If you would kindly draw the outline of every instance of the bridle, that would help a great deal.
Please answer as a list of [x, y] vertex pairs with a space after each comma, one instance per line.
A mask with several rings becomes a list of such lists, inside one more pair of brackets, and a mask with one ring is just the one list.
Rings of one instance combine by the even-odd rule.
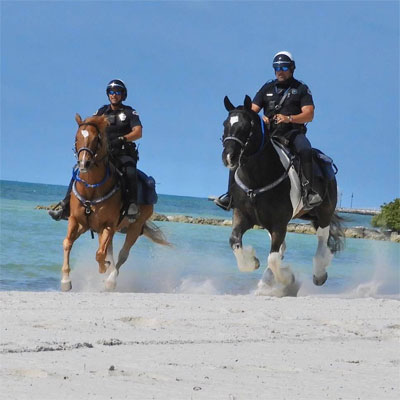
[[[234, 141], [238, 143], [241, 147], [241, 151], [239, 157], [239, 166], [242, 165], [242, 157], [254, 133], [254, 128], [255, 124], [252, 118], [250, 118], [251, 129], [249, 134], [245, 142], [235, 136], [228, 136], [221, 139], [224, 146], [227, 141]], [[260, 117], [262, 136], [261, 144], [258, 149], [253, 155], [260, 153], [264, 146], [265, 142], [265, 134], [264, 123], [261, 117]], [[246, 115], [250, 115], [247, 110], [238, 110], [236, 109], [229, 112], [229, 117], [233, 113], [237, 114], [238, 113]]]
[[103, 160], [106, 156], [106, 155], [100, 159], [96, 161], [96, 155], [99, 148], [102, 144], [102, 138], [101, 133], [97, 125], [93, 123], [89, 122], [84, 122], [78, 125], [80, 129], [83, 126], [91, 126], [95, 128], [97, 132], [97, 143], [94, 152], [91, 148], [83, 146], [81, 147], [77, 150], [75, 148], [74, 154], [75, 152], [75, 157], [78, 159], [81, 152], [85, 151], [89, 153], [94, 161], [94, 164], [97, 165], [97, 163]]

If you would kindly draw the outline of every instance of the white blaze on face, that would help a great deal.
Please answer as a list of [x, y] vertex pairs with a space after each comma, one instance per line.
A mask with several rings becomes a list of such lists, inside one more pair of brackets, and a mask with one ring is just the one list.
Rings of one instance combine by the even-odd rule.
[[232, 126], [239, 121], [239, 117], [237, 116], [231, 116], [230, 121], [231, 126]]
[[86, 139], [89, 135], [89, 134], [87, 130], [81, 130], [81, 132], [82, 136]]
[[[86, 147], [87, 141], [88, 136], [89, 138], [89, 132], [86, 130], [81, 130], [81, 135], [83, 136], [84, 140], [84, 144]], [[80, 165], [84, 165], [86, 157], [86, 150], [85, 152], [84, 150], [83, 155], [81, 162], [82, 164]]]

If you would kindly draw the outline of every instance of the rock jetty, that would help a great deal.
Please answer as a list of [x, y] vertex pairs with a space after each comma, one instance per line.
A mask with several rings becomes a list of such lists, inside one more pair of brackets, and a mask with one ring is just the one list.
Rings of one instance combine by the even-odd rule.
[[[400, 233], [388, 231], [383, 231], [376, 229], [371, 229], [360, 226], [355, 227], [344, 228], [345, 237], [350, 238], [354, 238], [390, 241], [400, 243]], [[232, 226], [232, 220], [230, 219], [195, 217], [183, 215], [167, 215], [154, 213], [150, 220], [156, 221], [173, 222], [195, 224], [221, 226]], [[308, 223], [289, 223], [287, 230], [289, 232], [307, 234], [315, 234], [315, 229]], [[57, 206], [56, 205], [44, 206], [39, 205], [34, 208], [36, 209], [43, 209], [47, 210], [52, 209]], [[254, 229], [262, 229], [261, 227], [255, 226]]]

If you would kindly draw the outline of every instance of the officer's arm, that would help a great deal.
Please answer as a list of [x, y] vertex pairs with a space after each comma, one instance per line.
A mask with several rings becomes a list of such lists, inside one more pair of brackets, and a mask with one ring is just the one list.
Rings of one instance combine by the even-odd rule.
[[142, 136], [142, 126], [140, 125], [132, 127], [132, 131], [125, 135], [124, 136], [125, 140], [130, 142], [131, 141], [135, 141], [141, 138]]
[[[252, 110], [258, 113], [261, 109], [261, 107], [254, 103], [252, 103]], [[270, 122], [268, 117], [264, 115], [263, 114], [262, 118], [266, 124], [269, 124]]]
[[314, 106], [312, 105], [306, 105], [301, 108], [301, 113], [296, 115], [292, 115], [291, 118], [291, 122], [301, 124], [307, 123], [312, 121], [314, 117]]

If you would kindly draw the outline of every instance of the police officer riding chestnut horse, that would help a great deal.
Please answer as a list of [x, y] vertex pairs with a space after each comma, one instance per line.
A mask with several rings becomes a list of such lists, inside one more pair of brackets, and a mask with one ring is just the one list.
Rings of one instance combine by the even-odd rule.
[[[257, 294], [282, 295], [297, 292], [298, 286], [289, 267], [283, 267], [281, 263], [285, 249], [285, 237], [288, 223], [293, 218], [300, 218], [310, 220], [315, 228], [318, 239], [318, 246], [313, 262], [313, 280], [316, 285], [323, 285], [327, 278], [326, 270], [334, 253], [342, 248], [343, 234], [339, 218], [335, 212], [337, 197], [337, 185], [332, 160], [321, 152], [312, 148], [305, 135], [306, 129], [305, 124], [313, 119], [314, 107], [311, 93], [307, 86], [292, 77], [296, 65], [290, 52], [278, 52], [273, 59], [276, 80], [268, 82], [259, 90], [253, 101], [246, 95], [243, 106], [235, 107], [226, 96], [224, 102], [229, 115], [224, 122], [223, 147], [222, 157], [224, 165], [230, 169], [228, 192], [214, 201], [225, 210], [233, 209], [233, 228], [230, 242], [240, 271], [253, 271], [259, 267], [259, 262], [252, 248], [242, 248], [242, 235], [256, 224], [268, 230], [271, 238], [271, 244], [267, 267], [258, 285]], [[264, 116], [260, 117], [257, 112], [264, 108]]]
[[[111, 104], [102, 107], [91, 117], [84, 120], [77, 114], [75, 119], [78, 125], [75, 141], [75, 151], [78, 161], [66, 195], [59, 210], [52, 210], [48, 212], [55, 220], [68, 219], [68, 228], [67, 235], [63, 243], [64, 253], [61, 287], [64, 292], [71, 289], [69, 258], [73, 243], [80, 235], [90, 229], [93, 232], [97, 232], [99, 240], [99, 247], [96, 253], [100, 273], [109, 273], [105, 283], [107, 289], [114, 290], [119, 270], [128, 257], [130, 249], [142, 233], [159, 244], [168, 245], [160, 230], [147, 221], [153, 213], [153, 205], [156, 201], [156, 193], [150, 193], [152, 188], [146, 186], [146, 175], [141, 172], [144, 182], [141, 181], [141, 201], [139, 207], [137, 174], [136, 165], [138, 158], [136, 147], [132, 141], [139, 139], [142, 135], [142, 127], [137, 111], [121, 103], [127, 96], [127, 89], [121, 80], [113, 80], [108, 84], [106, 92]], [[112, 242], [115, 231], [123, 231], [127, 234], [124, 244], [119, 254], [117, 264], [114, 263]]]

